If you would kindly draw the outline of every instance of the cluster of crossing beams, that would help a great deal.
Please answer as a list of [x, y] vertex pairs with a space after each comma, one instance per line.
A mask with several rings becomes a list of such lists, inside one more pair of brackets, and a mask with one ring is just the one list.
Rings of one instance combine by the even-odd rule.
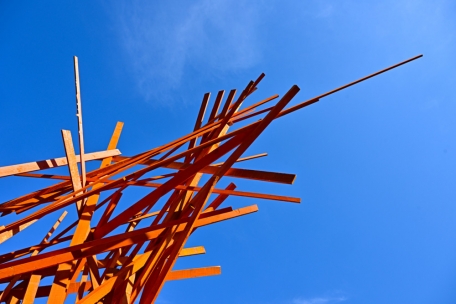
[[[26, 216], [0, 228], [0, 243], [5, 241], [49, 214], [62, 213], [46, 235], [38, 238], [33, 246], [18, 249], [12, 252], [0, 255], [0, 282], [6, 286], [0, 296], [0, 300], [9, 303], [33, 303], [38, 297], [46, 297], [49, 303], [63, 303], [69, 294], [76, 294], [76, 303], [153, 303], [166, 281], [221, 274], [219, 266], [179, 270], [172, 270], [177, 258], [205, 253], [204, 247], [184, 247], [192, 233], [201, 227], [259, 211], [257, 204], [237, 209], [221, 206], [229, 196], [237, 196], [293, 203], [299, 203], [301, 199], [280, 195], [237, 190], [234, 181], [225, 188], [216, 187], [222, 177], [286, 184], [292, 184], [296, 176], [292, 174], [231, 167], [237, 163], [264, 156], [267, 154], [245, 156], [245, 152], [265, 129], [275, 120], [314, 103], [331, 94], [421, 57], [419, 55], [333, 90], [295, 105], [287, 107], [300, 89], [295, 85], [281, 97], [274, 95], [246, 106], [265, 74], [248, 83], [242, 93], [232, 89], [226, 96], [224, 91], [218, 92], [212, 103], [209, 92], [204, 95], [192, 132], [178, 139], [130, 157], [122, 156], [117, 146], [124, 123], [117, 123], [106, 150], [85, 154], [84, 148], [78, 62], [74, 57], [79, 148], [79, 155], [76, 155], [70, 131], [61, 130], [66, 157], [0, 167], [0, 177], [17, 176], [57, 180], [55, 184], [0, 204], [1, 216], [26, 212]], [[136, 202], [121, 203], [123, 194], [129, 186], [150, 188], [147, 194]], [[69, 175], [46, 174], [41, 171], [65, 165], [69, 171]], [[100, 168], [86, 172], [85, 162], [101, 160]], [[67, 212], [73, 212], [78, 216], [75, 222], [63, 224]], [[43, 285], [41, 280], [46, 277], [52, 277], [52, 285]], [[171, 173], [159, 174], [165, 168]]]

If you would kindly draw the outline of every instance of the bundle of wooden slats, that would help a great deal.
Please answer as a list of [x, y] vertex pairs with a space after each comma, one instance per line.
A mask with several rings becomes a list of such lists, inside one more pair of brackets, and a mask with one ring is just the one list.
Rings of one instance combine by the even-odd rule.
[[[1, 216], [28, 211], [23, 218], [0, 228], [0, 242], [4, 242], [37, 221], [52, 213], [63, 213], [42, 240], [38, 239], [35, 245], [0, 255], [0, 282], [6, 285], [0, 296], [0, 300], [9, 303], [33, 303], [38, 297], [47, 297], [49, 303], [63, 303], [69, 294], [76, 294], [76, 303], [153, 303], [166, 281], [221, 274], [219, 266], [180, 270], [172, 270], [177, 258], [205, 253], [204, 247], [185, 247], [188, 238], [197, 228], [256, 212], [258, 207], [253, 205], [237, 209], [220, 206], [230, 196], [236, 196], [296, 203], [301, 199], [280, 195], [235, 190], [236, 186], [233, 182], [223, 189], [216, 187], [222, 176], [291, 185], [296, 177], [292, 174], [237, 168], [231, 168], [235, 163], [265, 156], [265, 153], [246, 157], [245, 152], [272, 121], [318, 101], [324, 97], [420, 57], [420, 55], [293, 106], [285, 108], [300, 89], [294, 85], [275, 105], [260, 109], [280, 96], [275, 95], [243, 108], [244, 102], [257, 88], [264, 75], [249, 83], [237, 97], [237, 90], [231, 90], [224, 100], [225, 91], [218, 92], [206, 119], [205, 113], [210, 101], [210, 93], [204, 94], [193, 132], [166, 144], [130, 157], [121, 156], [117, 145], [124, 123], [117, 123], [106, 151], [84, 153], [78, 62], [75, 56], [76, 95], [80, 154], [76, 156], [70, 131], [62, 130], [62, 134], [66, 157], [0, 167], [0, 177], [15, 176], [55, 179], [58, 183], [0, 204]], [[136, 202], [122, 203], [122, 194], [131, 186], [151, 188], [149, 193]], [[31, 172], [53, 168], [67, 165], [69, 176]], [[75, 212], [78, 218], [55, 235], [54, 234], [68, 212]], [[85, 161], [102, 160], [99, 169], [86, 172]], [[51, 277], [53, 283], [49, 286], [40, 284], [44, 277]], [[171, 173], [159, 174], [164, 168]], [[242, 120], [242, 127], [234, 128]]]

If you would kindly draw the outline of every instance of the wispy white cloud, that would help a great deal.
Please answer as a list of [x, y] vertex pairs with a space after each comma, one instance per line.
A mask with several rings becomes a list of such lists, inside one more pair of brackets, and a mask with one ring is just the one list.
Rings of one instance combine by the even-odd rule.
[[223, 0], [219, 1], [201, 0], [188, 2], [184, 1], [166, 1], [166, 4], [150, 1], [141, 0], [122, 2], [116, 6], [114, 14], [121, 43], [125, 49], [127, 62], [131, 67], [138, 86], [145, 99], [149, 99], [179, 87], [186, 71], [190, 70], [194, 73], [211, 74], [236, 71], [252, 67], [260, 61], [261, 54], [257, 36], [261, 3], [242, 0]]
[[347, 300], [347, 298], [342, 296], [338, 296], [340, 297], [324, 297], [304, 298], [300, 298], [294, 299], [292, 303], [295, 304], [332, 304], [339, 303], [343, 302]]

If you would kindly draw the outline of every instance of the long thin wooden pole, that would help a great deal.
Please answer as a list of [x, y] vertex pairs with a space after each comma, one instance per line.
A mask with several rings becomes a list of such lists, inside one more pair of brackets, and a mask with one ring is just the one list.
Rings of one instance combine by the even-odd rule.
[[83, 134], [82, 111], [81, 97], [80, 88], [79, 72], [78, 61], [78, 57], [74, 56], [74, 74], [75, 80], [76, 100], [77, 110], [76, 114], [78, 122], [79, 143], [80, 153], [80, 160], [81, 172], [82, 186], [84, 187], [86, 184], [86, 171], [84, 157], [84, 139]]

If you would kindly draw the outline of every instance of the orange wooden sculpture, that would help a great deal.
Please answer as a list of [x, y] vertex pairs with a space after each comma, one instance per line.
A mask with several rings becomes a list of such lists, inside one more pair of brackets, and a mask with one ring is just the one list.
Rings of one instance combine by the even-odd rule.
[[[4, 242], [35, 222], [52, 213], [63, 213], [47, 235], [36, 240], [36, 245], [0, 255], [0, 283], [7, 283], [0, 296], [0, 300], [9, 303], [33, 303], [37, 297], [48, 297], [48, 303], [63, 303], [69, 294], [76, 294], [76, 303], [153, 303], [166, 281], [221, 274], [219, 266], [181, 270], [171, 270], [179, 257], [206, 253], [203, 247], [185, 247], [186, 241], [197, 228], [256, 212], [259, 208], [255, 205], [234, 210], [230, 207], [220, 207], [229, 196], [238, 196], [295, 203], [299, 203], [301, 199], [279, 195], [236, 190], [236, 186], [233, 182], [224, 189], [216, 187], [222, 177], [240, 178], [275, 183], [292, 184], [296, 176], [292, 174], [234, 168], [233, 164], [266, 155], [243, 156], [247, 149], [272, 121], [316, 102], [324, 97], [420, 57], [420, 55], [316, 97], [287, 108], [288, 104], [300, 89], [295, 85], [274, 105], [260, 109], [265, 104], [279, 98], [278, 94], [244, 107], [248, 98], [257, 88], [264, 75], [249, 83], [240, 94], [232, 89], [224, 100], [224, 91], [218, 92], [209, 115], [205, 119], [205, 113], [210, 101], [210, 93], [205, 94], [192, 132], [169, 143], [129, 157], [121, 156], [117, 146], [123, 123], [117, 123], [106, 151], [85, 154], [84, 150], [78, 64], [75, 56], [76, 95], [80, 153], [76, 156], [70, 131], [62, 130], [62, 134], [66, 157], [4, 167], [0, 167], [0, 177], [17, 176], [55, 179], [58, 183], [0, 204], [1, 216], [29, 211], [29, 215], [0, 228], [0, 242]], [[150, 188], [150, 192], [135, 203], [121, 204], [123, 192], [130, 186]], [[59, 166], [68, 166], [70, 176], [30, 173]], [[63, 221], [67, 211], [77, 213], [77, 221], [67, 224], [58, 235], [52, 234]], [[85, 161], [102, 160], [98, 169], [86, 173]], [[161, 168], [168, 168], [172, 173], [158, 175], [154, 172]], [[51, 276], [53, 284], [43, 285], [41, 279]], [[148, 221], [144, 228], [136, 228], [141, 221]], [[52, 246], [66, 244], [58, 249]], [[242, 121], [242, 128], [235, 125]]]

